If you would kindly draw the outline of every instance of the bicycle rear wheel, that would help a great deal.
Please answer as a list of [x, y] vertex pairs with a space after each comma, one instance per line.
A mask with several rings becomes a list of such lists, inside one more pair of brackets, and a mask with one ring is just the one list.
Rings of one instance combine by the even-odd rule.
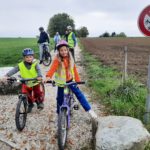
[[27, 101], [27, 97], [25, 96], [21, 96], [23, 95], [19, 96], [19, 100], [17, 104], [16, 113], [15, 118], [16, 126], [19, 131], [22, 131], [24, 128], [26, 124], [27, 114], [27, 105], [28, 107]]
[[65, 144], [66, 146], [67, 134], [67, 128], [68, 130], [67, 125], [67, 111], [68, 110], [64, 109], [59, 113], [58, 120], [58, 146], [60, 150], [64, 150]]
[[52, 60], [52, 58], [50, 52], [46, 51], [45, 52], [43, 56], [43, 65], [48, 66], [49, 66]]

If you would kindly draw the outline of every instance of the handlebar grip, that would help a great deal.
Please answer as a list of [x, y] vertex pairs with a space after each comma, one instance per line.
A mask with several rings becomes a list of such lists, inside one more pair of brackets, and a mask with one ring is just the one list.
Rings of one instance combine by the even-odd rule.
[[50, 80], [45, 83], [54, 83], [54, 81]]
[[83, 81], [79, 81], [81, 82], [75, 82], [78, 84], [85, 84], [87, 82]]
[[18, 80], [14, 77], [8, 77], [7, 80], [9, 81], [13, 81], [11, 82], [16, 81]]

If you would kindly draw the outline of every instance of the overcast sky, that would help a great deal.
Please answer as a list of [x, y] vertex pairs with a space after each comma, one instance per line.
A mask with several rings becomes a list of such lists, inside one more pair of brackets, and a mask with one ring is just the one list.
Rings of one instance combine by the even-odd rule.
[[0, 0], [0, 37], [34, 37], [39, 34], [38, 30], [39, 26], [43, 26], [46, 30], [49, 20], [53, 15], [60, 13], [66, 13], [70, 15], [75, 21], [76, 29], [82, 26], [86, 26], [88, 28], [90, 35], [88, 36], [98, 36], [107, 31], [107, 32], [111, 33], [115, 31], [116, 33], [125, 32], [127, 36], [144, 36], [139, 30], [137, 24], [138, 17], [141, 12], [146, 6], [150, 4], [150, 0], [92, 0]]

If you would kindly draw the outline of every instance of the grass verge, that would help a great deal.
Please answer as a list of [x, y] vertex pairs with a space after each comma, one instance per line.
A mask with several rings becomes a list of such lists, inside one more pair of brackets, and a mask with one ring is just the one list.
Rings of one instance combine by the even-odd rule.
[[[37, 42], [37, 39], [35, 38], [0, 38], [0, 67], [7, 66], [14, 66], [19, 63], [22, 59], [22, 50], [25, 48], [32, 48], [35, 52], [35, 57], [38, 58], [39, 56], [39, 50]], [[53, 39], [51, 39], [50, 49], [53, 49], [54, 45]]]
[[108, 67], [103, 65], [91, 54], [84, 50], [83, 53], [84, 60], [84, 64], [88, 79], [88, 84], [91, 89], [93, 89], [100, 98], [104, 105], [106, 105], [108, 109], [107, 111], [111, 114], [127, 116], [129, 116], [137, 118], [143, 121], [143, 117], [145, 110], [145, 103], [147, 92], [147, 91], [146, 87], [142, 86], [141, 85], [136, 79], [130, 77], [125, 81], [127, 82], [122, 83], [121, 77], [121, 73], [119, 73], [116, 69]]

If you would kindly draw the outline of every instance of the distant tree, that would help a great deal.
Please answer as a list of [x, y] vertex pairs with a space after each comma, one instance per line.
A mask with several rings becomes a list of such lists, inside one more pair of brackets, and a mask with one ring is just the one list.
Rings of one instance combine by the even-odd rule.
[[116, 35], [116, 33], [114, 32], [112, 32], [111, 37], [115, 37]]
[[83, 27], [85, 26], [81, 27], [80, 29], [76, 30], [76, 33], [78, 37], [87, 37], [89, 34], [87, 27]]
[[115, 33], [117, 32], [112, 32], [111, 36], [108, 32], [106, 32], [99, 36], [100, 37], [127, 37], [125, 33], [123, 32], [122, 32], [118, 34]]
[[102, 37], [110, 37], [110, 34], [107, 32], [106, 32], [102, 34]]
[[127, 37], [125, 33], [123, 32], [119, 33], [121, 34], [117, 34], [118, 37]]
[[66, 28], [68, 25], [72, 26], [72, 27], [74, 31], [75, 26], [74, 21], [68, 14], [64, 13], [59, 13], [55, 15], [51, 18], [50, 18], [48, 26], [48, 34], [49, 32], [50, 36], [54, 36], [56, 32], [59, 32], [60, 35], [64, 35], [66, 30]]

